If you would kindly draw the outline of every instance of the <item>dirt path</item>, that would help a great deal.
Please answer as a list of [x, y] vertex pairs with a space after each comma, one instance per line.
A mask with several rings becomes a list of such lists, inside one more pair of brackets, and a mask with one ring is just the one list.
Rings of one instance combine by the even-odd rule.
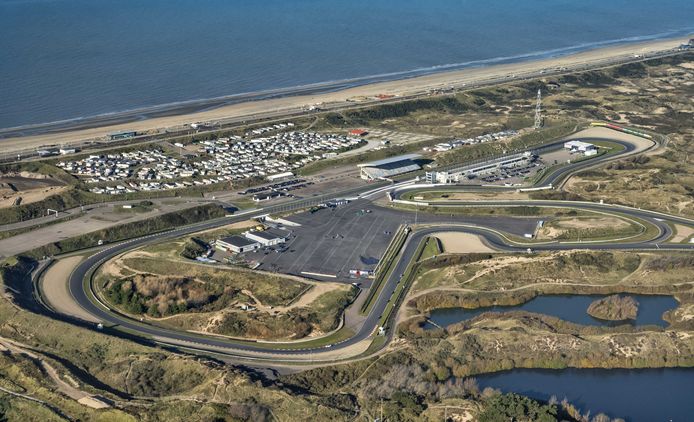
[[110, 407], [108, 404], [84, 391], [83, 391], [63, 380], [56, 369], [46, 361], [38, 354], [31, 351], [25, 346], [20, 343], [4, 338], [0, 338], [0, 345], [12, 354], [20, 354], [25, 356], [38, 362], [48, 376], [55, 385], [58, 391], [86, 406], [96, 409], [101, 409]]
[[338, 289], [345, 288], [345, 285], [336, 283], [322, 282], [319, 283], [307, 282], [313, 286], [299, 298], [299, 299], [287, 306], [283, 306], [273, 307], [273, 310], [280, 313], [283, 313], [295, 308], [310, 306], [316, 299], [325, 293], [334, 291]]
[[77, 305], [69, 292], [67, 286], [69, 276], [75, 267], [83, 260], [84, 256], [73, 256], [57, 260], [51, 265], [42, 277], [41, 288], [44, 298], [53, 309], [60, 313], [72, 315], [89, 322], [99, 322], [90, 314]]

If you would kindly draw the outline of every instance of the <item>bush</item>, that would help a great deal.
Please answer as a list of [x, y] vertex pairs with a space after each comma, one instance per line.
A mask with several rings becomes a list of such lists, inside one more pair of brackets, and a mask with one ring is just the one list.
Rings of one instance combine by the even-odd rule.
[[543, 405], [529, 398], [513, 393], [494, 396], [485, 402], [484, 410], [478, 416], [478, 422], [505, 422], [509, 421], [528, 422], [552, 422], [557, 420], [557, 407], [554, 405]]

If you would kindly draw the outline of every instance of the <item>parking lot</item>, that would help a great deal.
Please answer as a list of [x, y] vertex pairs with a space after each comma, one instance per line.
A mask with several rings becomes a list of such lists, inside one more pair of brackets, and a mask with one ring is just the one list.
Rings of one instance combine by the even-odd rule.
[[418, 223], [451, 222], [489, 226], [504, 231], [520, 235], [533, 231], [537, 224], [538, 219], [524, 218], [418, 214], [376, 206], [365, 200], [358, 200], [348, 204], [335, 207], [321, 209], [312, 213], [308, 211], [288, 217], [287, 220], [300, 224], [300, 227], [287, 227], [292, 233], [287, 243], [278, 247], [263, 249], [245, 254], [245, 258], [253, 263], [259, 263], [258, 269], [297, 275], [321, 280], [356, 281], [350, 275], [350, 270], [368, 271], [374, 269], [386, 249], [399, 225], [404, 223], [413, 224], [416, 218]]
[[463, 178], [458, 182], [461, 184], [470, 184], [474, 185], [478, 184], [511, 185], [521, 185], [529, 180], [531, 180], [540, 172], [555, 165], [565, 163], [569, 160], [575, 160], [581, 157], [579, 155], [570, 153], [567, 149], [560, 149], [543, 153], [533, 162], [515, 167], [502, 168], [489, 172], [478, 178], [470, 179]]
[[393, 144], [406, 144], [427, 141], [435, 138], [435, 136], [427, 134], [402, 132], [382, 129], [375, 129], [369, 128], [367, 138], [372, 140], [383, 141], [389, 141]]

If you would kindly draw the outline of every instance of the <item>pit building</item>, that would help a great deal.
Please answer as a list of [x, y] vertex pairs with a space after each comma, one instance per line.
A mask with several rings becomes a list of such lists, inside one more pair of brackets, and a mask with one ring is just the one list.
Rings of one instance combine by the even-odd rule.
[[361, 178], [365, 180], [373, 180], [389, 178], [393, 176], [410, 172], [420, 170], [421, 166], [414, 161], [420, 159], [422, 155], [416, 154], [408, 154], [366, 163], [359, 164]]

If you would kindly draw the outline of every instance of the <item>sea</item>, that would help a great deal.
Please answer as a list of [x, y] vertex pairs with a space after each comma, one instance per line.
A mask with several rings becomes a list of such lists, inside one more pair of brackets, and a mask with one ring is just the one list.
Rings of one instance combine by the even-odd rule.
[[225, 102], [205, 100], [223, 97], [232, 103], [238, 94], [285, 95], [307, 87], [323, 90], [457, 69], [562, 55], [605, 46], [694, 34], [694, 0], [321, 0], [0, 0], [0, 128], [16, 127], [136, 111], [137, 118], [147, 118], [148, 112], [162, 107], [174, 109], [196, 99], [197, 110], [220, 105]]

